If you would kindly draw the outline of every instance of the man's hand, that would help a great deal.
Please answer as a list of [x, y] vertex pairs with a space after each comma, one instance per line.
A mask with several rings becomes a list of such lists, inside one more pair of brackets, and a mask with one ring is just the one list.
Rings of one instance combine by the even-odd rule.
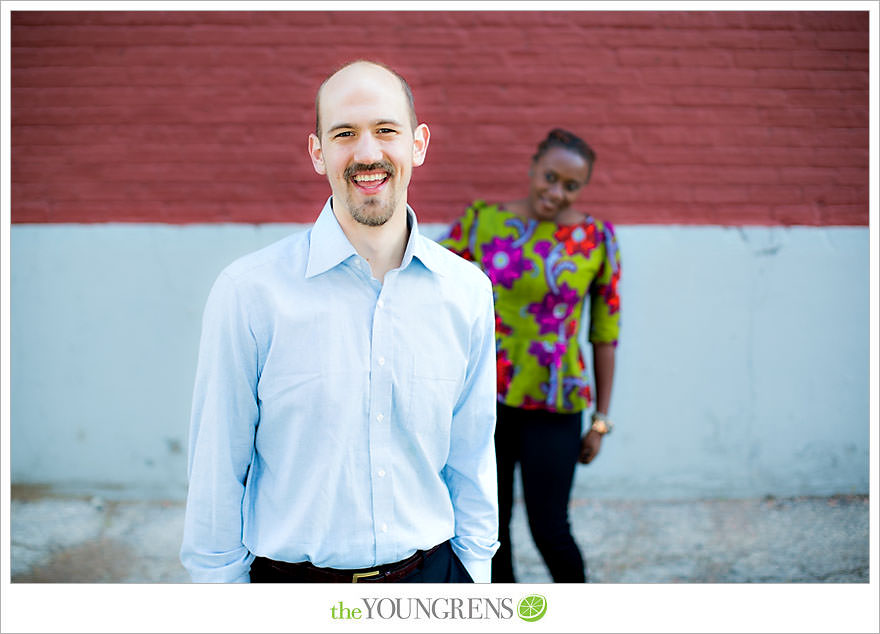
[[582, 437], [581, 448], [578, 461], [583, 464], [588, 464], [598, 455], [601, 445], [602, 439], [602, 435], [596, 431], [591, 430]]

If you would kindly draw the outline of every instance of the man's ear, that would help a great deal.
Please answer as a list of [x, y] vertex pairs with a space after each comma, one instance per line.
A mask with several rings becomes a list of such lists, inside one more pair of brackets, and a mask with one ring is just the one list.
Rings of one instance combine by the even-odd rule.
[[309, 145], [308, 143], [309, 154], [314, 168], [317, 173], [321, 175], [326, 175], [326, 167], [324, 163], [323, 154], [320, 141], [314, 133], [309, 134]]
[[419, 166], [423, 164], [425, 160], [430, 137], [430, 132], [428, 126], [422, 122], [413, 132], [414, 139], [413, 152], [413, 162], [414, 166]]

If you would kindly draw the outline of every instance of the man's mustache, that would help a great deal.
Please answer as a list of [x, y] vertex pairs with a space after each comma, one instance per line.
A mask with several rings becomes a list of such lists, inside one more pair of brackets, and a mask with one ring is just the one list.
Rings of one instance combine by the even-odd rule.
[[346, 168], [343, 175], [346, 180], [350, 180], [354, 175], [354, 173], [381, 170], [387, 172], [389, 177], [393, 177], [395, 174], [395, 168], [389, 161], [380, 161], [369, 164], [355, 163]]

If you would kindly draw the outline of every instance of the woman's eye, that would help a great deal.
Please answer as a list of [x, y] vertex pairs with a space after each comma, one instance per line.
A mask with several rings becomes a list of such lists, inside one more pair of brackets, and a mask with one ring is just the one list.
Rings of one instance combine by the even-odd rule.
[[554, 172], [546, 172], [545, 177], [547, 182], [552, 183], [556, 182], [557, 178]]
[[566, 184], [566, 188], [569, 192], [573, 192], [578, 190], [580, 188], [580, 184], [575, 182], [570, 182]]

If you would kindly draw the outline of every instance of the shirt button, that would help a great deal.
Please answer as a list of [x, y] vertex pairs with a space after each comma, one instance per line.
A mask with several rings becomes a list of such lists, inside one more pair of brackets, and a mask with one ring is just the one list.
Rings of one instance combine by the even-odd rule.
[[384, 306], [384, 302], [381, 298], [377, 301], [377, 305], [379, 308], [383, 308]]
[[385, 476], [385, 471], [382, 469], [381, 468], [378, 472], [378, 475], [380, 478]]
[[379, 413], [376, 418], [378, 422], [379, 421], [380, 422], [384, 420], [384, 415], [381, 413]]
[[378, 360], [378, 362], [380, 366], [384, 366], [385, 362], [385, 358], [384, 357], [380, 357]]
[[381, 526], [381, 530], [384, 534], [385, 533], [388, 531], [388, 527], [386, 523], [383, 523]]

